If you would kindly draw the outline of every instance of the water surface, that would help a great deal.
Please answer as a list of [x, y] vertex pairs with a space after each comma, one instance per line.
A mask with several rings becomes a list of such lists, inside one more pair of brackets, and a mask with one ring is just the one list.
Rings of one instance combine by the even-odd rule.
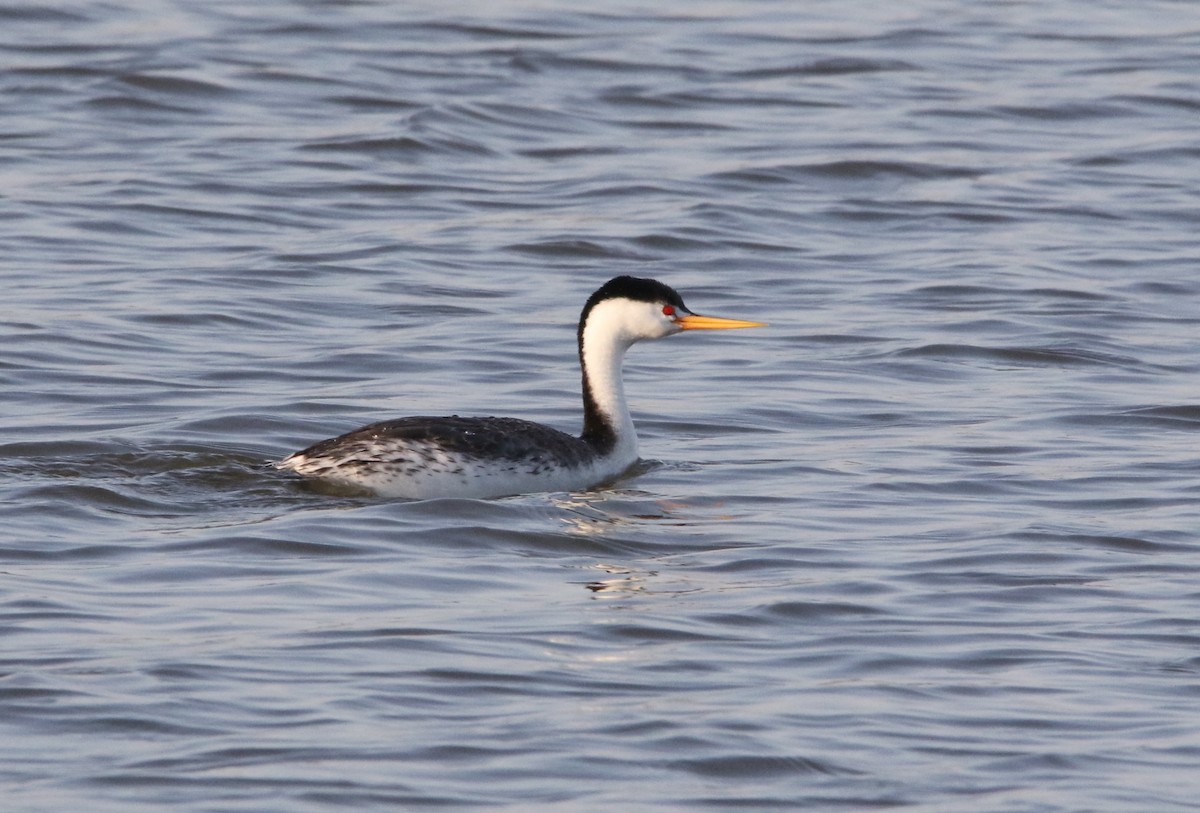
[[[206, 3], [14, 4], [0, 10], [0, 273], [3, 279], [0, 434], [0, 784], [12, 811], [315, 811], [369, 809], [1082, 811], [1193, 810], [1200, 795], [1200, 593], [1198, 143], [1200, 17], [1189, 3], [847, 4], [811, 8], [773, 3], [568, 4]], [[612, 488], [485, 501], [396, 501], [323, 493], [263, 467], [267, 461], [369, 421], [409, 414], [504, 414], [578, 429], [574, 323], [589, 292], [618, 272], [659, 278], [679, 288], [695, 311], [771, 321], [769, 330], [682, 337], [633, 349], [626, 374], [646, 464]]]

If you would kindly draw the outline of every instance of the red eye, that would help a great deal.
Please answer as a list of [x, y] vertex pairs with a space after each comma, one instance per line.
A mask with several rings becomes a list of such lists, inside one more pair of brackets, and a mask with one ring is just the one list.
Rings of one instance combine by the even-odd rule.
[[663, 314], [669, 317], [673, 317], [676, 311], [675, 307], [671, 305], [667, 305], [662, 308]]

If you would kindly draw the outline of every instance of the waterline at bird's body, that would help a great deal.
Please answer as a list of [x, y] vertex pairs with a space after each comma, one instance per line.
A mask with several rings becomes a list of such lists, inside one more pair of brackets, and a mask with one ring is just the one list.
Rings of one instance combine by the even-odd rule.
[[301, 474], [341, 484], [366, 488], [382, 496], [421, 499], [444, 497], [487, 498], [542, 491], [576, 491], [617, 478], [637, 460], [636, 449], [600, 455], [584, 440], [537, 423], [511, 418], [453, 417], [415, 417], [373, 424], [316, 445], [285, 459], [278, 465]]
[[370, 490], [383, 496], [423, 499], [438, 497], [490, 498], [530, 492], [583, 490], [617, 478], [638, 460], [637, 436], [624, 395], [622, 365], [626, 350], [638, 340], [660, 338], [687, 330], [748, 328], [762, 323], [692, 315], [674, 289], [657, 281], [623, 276], [612, 279], [589, 297], [581, 315], [577, 334], [585, 420], [579, 438], [534, 422], [510, 418], [478, 417], [413, 417], [377, 423], [314, 445], [277, 463], [277, 467], [321, 480]]

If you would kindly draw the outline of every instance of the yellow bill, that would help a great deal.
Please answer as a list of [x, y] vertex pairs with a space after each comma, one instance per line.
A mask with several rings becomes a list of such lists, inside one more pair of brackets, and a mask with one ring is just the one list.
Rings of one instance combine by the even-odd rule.
[[679, 317], [675, 322], [684, 330], [716, 330], [749, 328], [767, 326], [766, 322], [748, 321], [692, 314], [688, 314]]

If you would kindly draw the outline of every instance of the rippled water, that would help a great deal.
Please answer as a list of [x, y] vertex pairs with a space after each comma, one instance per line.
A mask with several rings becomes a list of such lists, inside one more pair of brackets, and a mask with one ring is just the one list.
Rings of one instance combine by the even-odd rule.
[[[767, 3], [570, 4], [194, 3], [164, 1], [0, 7], [0, 272], [3, 276], [0, 435], [0, 782], [6, 811], [313, 811], [361, 809], [1108, 811], [1197, 809], [1200, 755], [1200, 303], [1200, 15], [1192, 3]], [[508, 414], [578, 428], [574, 322], [586, 294], [616, 272], [658, 277], [678, 287], [696, 311], [771, 321], [767, 331], [682, 337], [633, 350], [627, 377], [647, 465], [611, 490], [482, 501], [401, 502], [323, 494], [263, 468], [264, 462], [367, 421], [414, 413]]]

